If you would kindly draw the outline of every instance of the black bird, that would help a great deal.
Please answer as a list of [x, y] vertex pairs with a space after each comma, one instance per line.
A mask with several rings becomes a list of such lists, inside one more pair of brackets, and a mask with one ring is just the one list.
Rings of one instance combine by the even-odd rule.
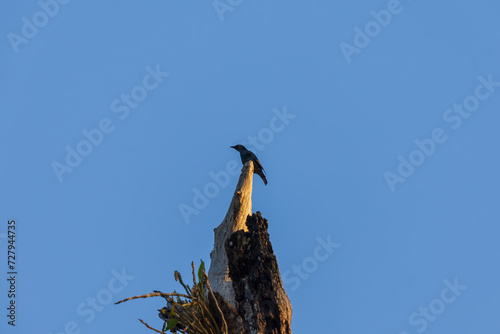
[[248, 150], [242, 145], [241, 145], [230, 146], [239, 152], [243, 164], [244, 164], [249, 161], [253, 161], [254, 167], [254, 173], [258, 174], [262, 179], [265, 185], [268, 183], [265, 175], [265, 171], [262, 165], [254, 153]]

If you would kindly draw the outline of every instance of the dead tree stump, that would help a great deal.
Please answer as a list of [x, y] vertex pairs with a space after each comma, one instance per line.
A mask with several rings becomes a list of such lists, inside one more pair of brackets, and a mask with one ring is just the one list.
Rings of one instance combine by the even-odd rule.
[[253, 162], [249, 161], [244, 165], [228, 211], [223, 221], [215, 230], [214, 250], [211, 255], [211, 263], [208, 276], [213, 290], [222, 296], [232, 310], [232, 318], [237, 313], [241, 320], [236, 321], [238, 330], [237, 334], [243, 333], [252, 334], [268, 333], [279, 334], [291, 333], [291, 324], [292, 310], [290, 302], [283, 286], [276, 258], [269, 238], [267, 220], [261, 217], [261, 213], [251, 214], [251, 199], [253, 175]]

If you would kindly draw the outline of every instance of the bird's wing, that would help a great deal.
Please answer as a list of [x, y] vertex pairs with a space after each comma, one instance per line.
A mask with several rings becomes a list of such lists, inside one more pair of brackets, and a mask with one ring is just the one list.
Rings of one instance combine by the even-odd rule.
[[265, 174], [265, 171], [262, 165], [255, 155], [254, 153], [253, 155], [253, 159], [252, 159], [254, 162], [257, 168], [255, 169], [260, 168]]

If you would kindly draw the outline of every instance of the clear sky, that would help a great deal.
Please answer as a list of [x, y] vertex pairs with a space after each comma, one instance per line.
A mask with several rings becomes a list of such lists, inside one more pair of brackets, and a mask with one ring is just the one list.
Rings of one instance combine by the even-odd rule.
[[[115, 306], [112, 302], [156, 289], [167, 292], [182, 289], [173, 279], [176, 269], [189, 281], [191, 261], [209, 263], [214, 229], [224, 218], [237, 181], [241, 162], [232, 145], [244, 143], [257, 154], [268, 174], [268, 186], [254, 178], [253, 209], [268, 219], [270, 236], [293, 311], [293, 333], [391, 334], [438, 333], [498, 333], [500, 329], [499, 211], [498, 199], [500, 160], [498, 156], [500, 113], [500, 3], [496, 1], [267, 1], [125, 1], [119, 2], [52, 0], [11, 1], [3, 1], [0, 12], [1, 57], [0, 68], [0, 186], [1, 325], [1, 333], [150, 333], [137, 319], [161, 327], [156, 309], [163, 307], [163, 299], [138, 300]], [[8, 326], [7, 221], [16, 220], [16, 327]]]

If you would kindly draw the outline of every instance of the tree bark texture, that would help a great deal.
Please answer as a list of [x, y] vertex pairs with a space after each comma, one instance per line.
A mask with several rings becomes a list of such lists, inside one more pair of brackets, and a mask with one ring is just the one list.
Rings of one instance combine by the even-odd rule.
[[[233, 318], [234, 326], [227, 324], [233, 334], [245, 333], [249, 334], [266, 333], [280, 334], [291, 333], [291, 324], [292, 310], [290, 302], [283, 286], [276, 258], [269, 237], [267, 220], [261, 216], [260, 212], [251, 215], [251, 201], [253, 170], [253, 162], [249, 161], [243, 166], [241, 175], [228, 211], [223, 221], [215, 230], [215, 236], [214, 249], [211, 256], [211, 264], [208, 275], [213, 290], [222, 296], [227, 303], [227, 310], [222, 312]], [[234, 320], [236, 312], [240, 320]]]

